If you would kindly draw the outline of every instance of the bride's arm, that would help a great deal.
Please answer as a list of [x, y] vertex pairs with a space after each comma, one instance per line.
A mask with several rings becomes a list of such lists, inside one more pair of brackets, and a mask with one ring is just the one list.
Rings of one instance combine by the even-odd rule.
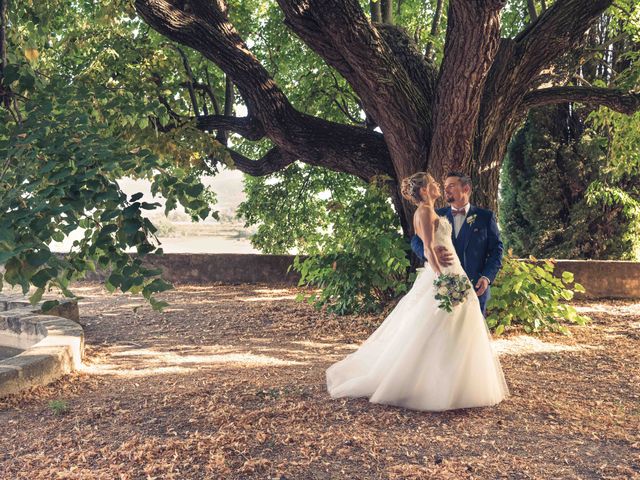
[[432, 269], [439, 275], [442, 273], [442, 267], [436, 254], [434, 246], [436, 224], [435, 224], [436, 216], [428, 210], [424, 208], [421, 212], [417, 212], [416, 232], [423, 242], [424, 248], [424, 255]]

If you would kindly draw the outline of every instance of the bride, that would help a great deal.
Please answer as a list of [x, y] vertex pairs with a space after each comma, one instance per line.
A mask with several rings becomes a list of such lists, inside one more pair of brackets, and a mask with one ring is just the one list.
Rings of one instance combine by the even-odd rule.
[[452, 241], [452, 226], [446, 217], [439, 217], [434, 210], [434, 201], [441, 196], [440, 185], [428, 173], [420, 172], [402, 180], [402, 195], [418, 207], [414, 215], [414, 229], [423, 242], [428, 263], [419, 273], [411, 289], [379, 327], [355, 352], [328, 368], [326, 372], [327, 388], [332, 398], [347, 397], [368, 397], [370, 402], [398, 406], [416, 410], [437, 411], [495, 405], [507, 397], [508, 391], [500, 364], [491, 347], [489, 333], [475, 293], [471, 288], [462, 303], [455, 305], [450, 313], [439, 307], [434, 282], [440, 274], [466, 275], [456, 255], [451, 266], [440, 266], [434, 248], [443, 245], [450, 253], [455, 251]]

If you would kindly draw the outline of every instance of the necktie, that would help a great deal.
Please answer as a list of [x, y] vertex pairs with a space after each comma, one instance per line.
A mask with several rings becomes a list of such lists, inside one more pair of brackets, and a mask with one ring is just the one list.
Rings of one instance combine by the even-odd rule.
[[463, 217], [466, 213], [466, 209], [464, 208], [457, 210], [459, 209], [452, 208], [452, 215], [454, 216], [459, 215], [463, 215]]

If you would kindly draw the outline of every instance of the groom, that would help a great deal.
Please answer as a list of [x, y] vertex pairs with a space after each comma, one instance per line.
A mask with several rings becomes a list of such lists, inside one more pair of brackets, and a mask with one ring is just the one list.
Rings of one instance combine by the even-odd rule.
[[[472, 189], [471, 178], [459, 172], [450, 172], [445, 179], [444, 188], [446, 201], [451, 207], [445, 207], [437, 210], [437, 215], [446, 216], [453, 226], [452, 233], [452, 239], [456, 252], [464, 270], [474, 286], [479, 299], [481, 309], [484, 316], [487, 302], [490, 296], [490, 285], [494, 280], [501, 266], [503, 246], [499, 233], [495, 216], [493, 212], [470, 205], [469, 201]], [[437, 249], [438, 260], [444, 267], [452, 264], [453, 254], [442, 247]], [[414, 235], [411, 242], [412, 249], [419, 258], [424, 260], [423, 243], [418, 236]]]

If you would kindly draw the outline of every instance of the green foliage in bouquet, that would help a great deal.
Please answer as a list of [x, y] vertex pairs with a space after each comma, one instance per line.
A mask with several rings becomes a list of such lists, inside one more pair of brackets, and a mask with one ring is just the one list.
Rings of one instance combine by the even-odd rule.
[[530, 333], [549, 330], [568, 334], [567, 328], [561, 323], [568, 322], [582, 325], [589, 321], [588, 317], [579, 315], [574, 307], [565, 302], [572, 300], [576, 292], [586, 292], [581, 284], [574, 282], [574, 275], [570, 272], [563, 272], [561, 277], [554, 276], [555, 262], [551, 260], [539, 261], [533, 257], [526, 261], [516, 259], [510, 250], [503, 260], [503, 267], [495, 281], [487, 307], [489, 313], [487, 320], [489, 328], [496, 334], [502, 334], [506, 327], [517, 325], [522, 326], [525, 332]]
[[[385, 302], [407, 291], [409, 262], [407, 258], [408, 245], [400, 233], [397, 218], [383, 191], [376, 186], [368, 186], [348, 203], [334, 209], [331, 216], [331, 228], [323, 233], [314, 234], [316, 246], [305, 260], [297, 256], [292, 267], [301, 274], [300, 284], [319, 288], [319, 292], [307, 296], [306, 300], [317, 308], [326, 307], [329, 311], [339, 314], [380, 311]], [[306, 298], [302, 293], [298, 299]]]
[[436, 292], [435, 299], [440, 301], [439, 308], [452, 313], [453, 308], [464, 301], [471, 287], [468, 279], [465, 275], [443, 274], [434, 280], [434, 285], [437, 289]]

